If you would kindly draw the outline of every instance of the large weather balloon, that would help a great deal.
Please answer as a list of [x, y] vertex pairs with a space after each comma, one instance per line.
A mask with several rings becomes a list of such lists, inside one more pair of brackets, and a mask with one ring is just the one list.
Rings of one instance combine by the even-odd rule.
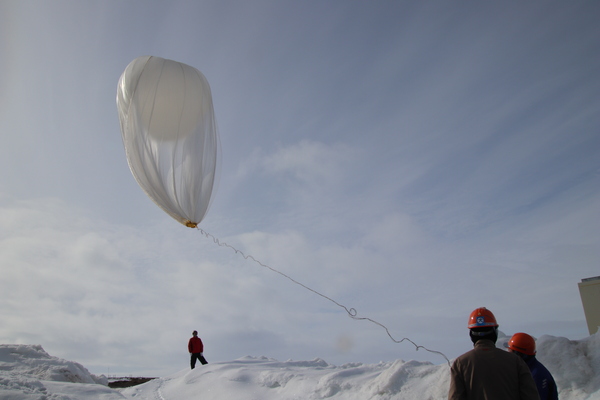
[[194, 228], [201, 222], [208, 210], [215, 181], [219, 149], [219, 143], [210, 88], [207, 80], [201, 72], [187, 64], [152, 56], [135, 58], [126, 68], [119, 80], [117, 92], [117, 106], [124, 145], [129, 166], [133, 175], [146, 194], [160, 207], [172, 217], [184, 225]]

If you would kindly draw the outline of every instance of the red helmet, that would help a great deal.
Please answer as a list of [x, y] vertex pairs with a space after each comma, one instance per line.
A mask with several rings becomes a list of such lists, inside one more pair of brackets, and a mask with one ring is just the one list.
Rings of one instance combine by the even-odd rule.
[[509, 341], [508, 346], [509, 349], [515, 351], [528, 355], [536, 355], [536, 346], [535, 341], [533, 337], [525, 333], [515, 333]]
[[474, 310], [470, 315], [468, 325], [469, 329], [475, 328], [486, 327], [499, 327], [494, 315], [491, 311], [484, 307], [481, 307]]

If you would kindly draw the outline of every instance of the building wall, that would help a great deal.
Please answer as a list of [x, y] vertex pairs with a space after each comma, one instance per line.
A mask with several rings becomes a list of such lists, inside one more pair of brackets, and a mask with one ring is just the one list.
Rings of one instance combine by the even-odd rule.
[[583, 279], [578, 285], [586, 319], [589, 333], [591, 335], [597, 332], [600, 325], [600, 276], [596, 277]]

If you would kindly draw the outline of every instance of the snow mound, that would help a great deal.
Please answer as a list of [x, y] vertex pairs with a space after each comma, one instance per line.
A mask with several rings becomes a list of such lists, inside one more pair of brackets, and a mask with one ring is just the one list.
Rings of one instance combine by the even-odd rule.
[[[107, 388], [105, 377], [95, 377], [79, 364], [50, 356], [40, 346], [0, 345], [0, 400], [152, 400], [225, 399], [252, 400], [256, 399], [267, 400], [328, 399], [359, 400], [372, 399], [383, 400], [416, 399], [421, 400], [446, 399], [449, 385], [449, 363], [437, 365], [428, 362], [398, 360], [374, 364], [350, 363], [339, 366], [332, 365], [319, 358], [308, 361], [279, 361], [273, 358], [247, 356], [233, 361], [212, 363], [190, 370], [186, 368], [177, 373], [118, 391]], [[600, 400], [600, 333], [581, 340], [574, 340], [546, 335], [537, 338], [537, 356], [553, 375], [557, 383], [560, 400]], [[511, 338], [501, 333], [498, 340], [499, 348]]]
[[536, 340], [537, 358], [551, 371], [560, 390], [559, 398], [585, 398], [589, 394], [595, 394], [594, 399], [600, 399], [600, 332], [580, 340], [570, 340], [566, 338], [544, 335]]
[[[309, 361], [290, 361], [281, 362], [271, 358], [247, 356], [233, 361], [207, 364], [193, 370], [185, 369], [175, 374], [123, 390], [121, 394], [130, 399], [154, 399], [181, 400], [201, 397], [205, 400], [219, 400], [224, 398], [273, 400], [328, 399], [360, 400], [369, 399], [388, 400], [411, 399], [447, 399], [451, 369], [447, 363], [436, 365], [428, 362], [399, 360], [374, 364], [351, 363], [340, 366], [331, 365], [319, 358]], [[582, 340], [573, 341], [565, 338], [545, 335], [537, 340], [538, 358], [552, 373], [557, 382], [560, 400], [600, 400], [600, 335], [596, 334]], [[500, 332], [498, 342], [499, 348], [511, 338]]]
[[[74, 390], [68, 385], [73, 384], [83, 388], [83, 384], [91, 384], [85, 389], [89, 392], [93, 392], [98, 395], [98, 399], [104, 398], [108, 399], [117, 397], [106, 397], [102, 394], [109, 393], [110, 389], [105, 387], [108, 383], [107, 378], [103, 376], [99, 377], [92, 374], [80, 364], [51, 356], [39, 345], [0, 345], [0, 399], [29, 400], [43, 400], [57, 399], [66, 400], [78, 398], [64, 394]], [[53, 382], [61, 382], [58, 386]]]
[[92, 383], [108, 385], [108, 379], [103, 376], [99, 377], [92, 374], [85, 368], [81, 364], [51, 356], [39, 345], [0, 345], [0, 372], [7, 371], [34, 379], [53, 381], [77, 383]]
[[290, 361], [282, 362], [264, 357], [251, 357], [247, 356], [227, 363], [213, 363], [191, 370], [184, 370], [165, 378], [157, 379], [142, 385], [125, 389], [122, 393], [125, 397], [133, 399], [151, 399], [153, 394], [157, 394], [157, 398], [170, 399], [189, 399], [201, 393], [203, 400], [213, 400], [226, 398], [274, 400], [301, 399], [338, 399], [353, 400], [376, 399], [381, 400], [404, 399], [443, 399], [447, 397], [449, 382], [449, 368], [447, 364], [437, 365], [427, 362], [399, 360], [374, 364], [351, 363], [340, 366], [331, 365], [320, 359], [309, 361]]

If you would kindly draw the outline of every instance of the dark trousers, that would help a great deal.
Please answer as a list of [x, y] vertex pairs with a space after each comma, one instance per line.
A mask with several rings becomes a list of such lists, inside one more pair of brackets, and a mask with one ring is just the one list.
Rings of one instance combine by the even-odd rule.
[[196, 364], [196, 360], [199, 360], [203, 366], [204, 365], [208, 363], [207, 362], [205, 358], [203, 357], [202, 353], [192, 353], [191, 356], [191, 362], [190, 360], [191, 369], [194, 369]]

